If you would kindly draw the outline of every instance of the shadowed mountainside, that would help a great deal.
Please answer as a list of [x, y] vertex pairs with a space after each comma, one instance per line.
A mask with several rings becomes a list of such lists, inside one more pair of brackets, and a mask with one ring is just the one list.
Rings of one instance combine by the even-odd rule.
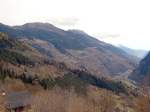
[[143, 59], [141, 61], [138, 67], [135, 69], [130, 77], [132, 79], [138, 82], [146, 85], [150, 85], [150, 81], [149, 83], [150, 79], [150, 51], [147, 56]]

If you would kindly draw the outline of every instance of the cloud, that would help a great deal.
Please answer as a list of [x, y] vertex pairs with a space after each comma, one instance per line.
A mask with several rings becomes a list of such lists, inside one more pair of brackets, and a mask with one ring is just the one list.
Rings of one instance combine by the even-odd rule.
[[54, 17], [56, 18], [50, 18], [48, 21], [57, 26], [70, 26], [70, 27], [74, 26], [78, 24], [79, 20], [78, 18], [70, 17], [64, 18], [58, 17]]
[[113, 33], [115, 34], [109, 33], [95, 33], [94, 36], [99, 38], [102, 39], [116, 39], [120, 38], [120, 34], [117, 34]]
[[95, 37], [102, 41], [115, 45], [121, 44], [122, 42], [123, 40], [124, 42], [124, 38], [121, 36], [119, 35], [121, 34], [113, 33], [98, 33], [94, 34]]

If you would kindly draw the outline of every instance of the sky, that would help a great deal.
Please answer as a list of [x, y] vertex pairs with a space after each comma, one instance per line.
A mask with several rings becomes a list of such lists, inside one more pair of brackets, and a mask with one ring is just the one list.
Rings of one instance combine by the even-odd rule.
[[58, 27], [65, 29], [79, 29], [84, 31], [100, 40], [116, 45], [120, 44], [131, 48], [138, 49], [150, 50], [150, 0], [0, 0], [1, 5], [0, 8], [0, 22], [9, 25], [21, 25], [30, 22], [47, 22], [55, 25]]

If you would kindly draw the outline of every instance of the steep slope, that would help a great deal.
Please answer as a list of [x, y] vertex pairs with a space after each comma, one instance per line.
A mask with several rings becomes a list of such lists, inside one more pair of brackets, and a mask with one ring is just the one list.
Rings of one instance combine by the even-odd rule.
[[[60, 68], [59, 70], [59, 64], [58, 64], [51, 60], [51, 61], [45, 56], [43, 55], [31, 46], [16, 39], [11, 38], [5, 34], [4, 33], [0, 33], [0, 69], [1, 73], [5, 73], [7, 75], [11, 75], [14, 77], [25, 74], [27, 76], [33, 76], [46, 77], [50, 76], [54, 77], [58, 75], [62, 75], [63, 73]], [[9, 73], [7, 73], [8, 71]]]
[[73, 30], [65, 31], [47, 23], [28, 23], [26, 24], [21, 26], [17, 26], [11, 27], [4, 25], [0, 24], [0, 31], [3, 32], [7, 33], [11, 36], [19, 39], [25, 43], [29, 44], [37, 50], [48, 58], [51, 59], [55, 60], [59, 62], [65, 62], [65, 63], [69, 68], [74, 69], [85, 69], [92, 73], [93, 74], [99, 77], [102, 76], [114, 76], [122, 73], [132, 69], [136, 66], [136, 62], [132, 60], [133, 58], [125, 52], [120, 49], [109, 44], [107, 44], [94, 38], [83, 32], [78, 30]]
[[150, 85], [150, 51], [147, 56], [143, 59], [141, 61], [138, 67], [135, 69], [130, 77], [132, 79], [138, 82], [146, 85]]
[[89, 85], [96, 86], [94, 87], [102, 88], [113, 91], [117, 93], [132, 94], [124, 83], [122, 83], [119, 81], [115, 81], [111, 79], [105, 78], [98, 78], [88, 72], [88, 71], [84, 70], [82, 71], [77, 69], [73, 69], [67, 68], [65, 64], [64, 63], [60, 63], [50, 59], [45, 56], [41, 54], [33, 48], [30, 45], [20, 41], [17, 39], [13, 39], [11, 38], [7, 35], [3, 33], [0, 33], [0, 84], [2, 80], [2, 85], [5, 81], [5, 84], [10, 83], [10, 81], [12, 86], [13, 84], [11, 81], [21, 82], [26, 85], [34, 85], [43, 87], [45, 89], [50, 89], [56, 86], [56, 85], [62, 88], [63, 89], [71, 89], [73, 86], [78, 94], [82, 92], [82, 94], [86, 92], [86, 87], [89, 87]]

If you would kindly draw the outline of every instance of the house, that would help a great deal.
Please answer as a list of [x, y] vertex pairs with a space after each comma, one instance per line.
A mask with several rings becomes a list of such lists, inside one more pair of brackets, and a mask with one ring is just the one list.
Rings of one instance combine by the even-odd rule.
[[29, 92], [25, 91], [20, 91], [22, 92], [15, 92], [7, 93], [6, 96], [5, 104], [6, 112], [24, 112], [22, 111], [26, 110], [30, 109], [31, 105], [31, 94]]

